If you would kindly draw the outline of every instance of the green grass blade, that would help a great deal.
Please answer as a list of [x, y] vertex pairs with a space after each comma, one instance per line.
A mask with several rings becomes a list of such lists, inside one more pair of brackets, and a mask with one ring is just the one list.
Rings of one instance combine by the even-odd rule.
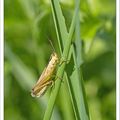
[[71, 99], [74, 112], [76, 120], [80, 120], [79, 108], [80, 106], [78, 104], [80, 101], [78, 103], [79, 97], [78, 98], [76, 94], [78, 90], [77, 88], [76, 90], [76, 86], [78, 88], [79, 83], [78, 85], [77, 81], [78, 83], [77, 79], [78, 80], [76, 75], [75, 64], [74, 66], [75, 62], [75, 59], [73, 57], [73, 47], [72, 45], [69, 57], [70, 62], [69, 63], [68, 65], [67, 63], [66, 70], [66, 77], [68, 85], [70, 95]]
[[75, 103], [76, 101], [77, 107], [79, 114], [78, 114], [80, 118], [77, 119], [85, 120], [89, 120], [89, 114], [87, 105], [85, 92], [83, 82], [82, 73], [80, 72], [82, 72], [81, 68], [79, 69], [76, 60], [77, 62], [76, 57], [75, 50], [73, 46], [73, 57], [75, 65], [75, 69], [72, 74], [71, 74], [69, 79], [70, 79], [73, 90], [75, 97], [74, 95], [75, 99], [74, 101]]
[[[80, 67], [83, 62], [82, 53], [82, 47], [80, 37], [80, 25], [79, 21], [80, 23], [79, 16], [76, 20], [75, 37], [75, 44], [72, 48], [73, 57], [72, 55], [71, 57], [71, 61], [74, 63], [69, 63], [68, 67], [69, 66], [70, 66], [74, 64], [76, 66], [71, 67], [74, 68], [72, 67], [76, 68], [71, 72], [69, 67], [67, 71], [68, 82], [71, 98], [75, 114], [77, 120], [89, 120], [89, 113], [87, 104], [86, 100], [86, 96], [84, 88], [82, 75], [82, 71]], [[76, 8], [79, 1], [79, 0], [77, 0], [76, 3]], [[78, 17], [79, 15], [78, 13], [77, 15]]]
[[[80, 39], [80, 21], [78, 18], [76, 21], [75, 37], [76, 41], [75, 39], [76, 57], [74, 52], [74, 58], [76, 62], [76, 73], [79, 74], [75, 76], [78, 76], [77, 80], [78, 78], [79, 88], [78, 94], [80, 94], [80, 100], [78, 99], [79, 100], [75, 99], [79, 102], [80, 102], [79, 113], [80, 111], [80, 116], [81, 120], [88, 120], [90, 119], [89, 116], [88, 104], [87, 103], [85, 90], [83, 82], [82, 70], [81, 66], [83, 62], [83, 58], [82, 53], [83, 53], [82, 48], [82, 41]], [[76, 4], [78, 4], [78, 0], [76, 0]], [[79, 17], [79, 14], [78, 15]]]
[[[49, 120], [51, 117], [53, 109], [57, 95], [60, 88], [61, 82], [61, 80], [57, 79], [55, 83], [55, 87], [51, 94], [49, 101], [48, 106], [45, 113], [44, 118], [44, 120]], [[76, 15], [78, 14], [76, 14], [78, 11], [78, 9], [76, 9], [73, 19], [72, 24], [70, 29], [70, 33], [67, 39], [67, 36], [64, 37], [66, 38], [65, 40], [63, 36], [62, 39], [62, 41], [66, 40], [65, 43], [63, 52], [62, 57], [63, 59], [67, 59], [68, 57], [69, 52], [71, 44], [73, 32], [74, 32], [75, 25], [75, 21], [77, 16]], [[64, 62], [59, 68], [57, 72], [57, 76], [60, 76], [58, 77], [63, 78], [64, 70], [65, 70], [66, 62]], [[53, 1], [51, 2], [55, 2], [55, 6], [57, 4], [58, 6], [59, 2], [57, 1]], [[59, 18], [64, 16], [60, 16], [59, 13], [56, 17]], [[64, 34], [60, 34], [60, 32], [58, 32], [59, 35], [58, 36], [62, 35], [61, 36]], [[60, 25], [61, 27], [65, 25], [63, 24]], [[58, 9], [59, 8], [55, 9], [57, 11]], [[65, 32], [67, 31], [63, 31], [61, 32]], [[56, 28], [57, 30], [57, 27]]]
[[[86, 96], [83, 83], [82, 72], [81, 67], [80, 67], [83, 62], [82, 53], [82, 47], [80, 37], [80, 25], [79, 21], [80, 23], [79, 16], [78, 19], [76, 19], [76, 23], [75, 36], [75, 44], [73, 48], [72, 46], [73, 50], [73, 58], [75, 70], [74, 70], [71, 75], [68, 70], [68, 73], [67, 71], [69, 78], [68, 77], [69, 81], [68, 82], [70, 86], [69, 86], [71, 91], [70, 92], [72, 91], [73, 93], [71, 95], [74, 102], [72, 103], [74, 104], [73, 107], [76, 114], [77, 119], [80, 120], [78, 119], [85, 120], [89, 120], [89, 115], [88, 108], [86, 100]], [[79, 1], [77, 0], [76, 3], [76, 7]], [[79, 14], [77, 15], [78, 17], [79, 15]]]
[[63, 17], [62, 11], [60, 6], [59, 1], [55, 0], [51, 0], [51, 5], [53, 17], [55, 25], [57, 36], [58, 41], [61, 54], [63, 50], [63, 46], [65, 42], [68, 38], [68, 34], [67, 29], [65, 22], [64, 15]]

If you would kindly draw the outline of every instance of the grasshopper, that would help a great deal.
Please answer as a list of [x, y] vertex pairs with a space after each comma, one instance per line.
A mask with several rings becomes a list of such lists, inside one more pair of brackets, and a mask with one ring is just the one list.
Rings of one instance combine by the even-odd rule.
[[43, 71], [39, 79], [35, 85], [32, 89], [31, 94], [33, 97], [38, 97], [43, 95], [46, 91], [49, 85], [50, 87], [52, 85], [54, 81], [53, 82], [52, 77], [59, 61], [58, 55], [54, 52], [53, 52], [51, 56], [51, 58], [47, 66]]

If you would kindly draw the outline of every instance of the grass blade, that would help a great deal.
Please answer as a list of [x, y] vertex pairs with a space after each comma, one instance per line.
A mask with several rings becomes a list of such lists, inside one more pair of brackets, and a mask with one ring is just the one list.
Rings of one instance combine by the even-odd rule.
[[[58, 32], [58, 36], [59, 38], [60, 36], [63, 42], [65, 40], [64, 50], [63, 51], [62, 58], [66, 60], [67, 60], [71, 44], [73, 32], [74, 32], [75, 25], [76, 15], [77, 11], [78, 13], [78, 8], [77, 8], [74, 15], [70, 30], [69, 35], [67, 38], [67, 33], [66, 36], [63, 36], [63, 34], [60, 34], [60, 31], [59, 33], [57, 28], [57, 24], [56, 27], [57, 30], [56, 31]], [[57, 79], [55, 83], [55, 87], [51, 94], [49, 101], [48, 106], [45, 113], [44, 118], [44, 120], [49, 120], [51, 117], [53, 109], [57, 95], [60, 88], [61, 82], [61, 80]], [[57, 72], [57, 76], [60, 76], [58, 77], [63, 78], [64, 70], [65, 70], [66, 62], [64, 62], [59, 68]], [[55, 5], [58, 6], [59, 2], [54, 0], [50, 1], [53, 2], [54, 2]], [[59, 18], [64, 16], [62, 14], [60, 17], [59, 13], [56, 17]], [[62, 24], [63, 22], [64, 24], [64, 19], [61, 18], [61, 20], [63, 20]], [[61, 27], [65, 25], [63, 24], [60, 25]], [[58, 11], [58, 7], [57, 9], [54, 10], [57, 11]], [[61, 32], [65, 32], [66, 33], [66, 31], [61, 31]], [[56, 22], [55, 22], [55, 24], [58, 23]], [[59, 19], [55, 20], [57, 21]]]
[[85, 92], [83, 82], [81, 67], [79, 70], [76, 60], [77, 62], [76, 57], [75, 50], [73, 46], [73, 55], [72, 57], [74, 58], [72, 58], [74, 62], [75, 66], [73, 67], [75, 68], [73, 72], [72, 71], [71, 75], [69, 71], [67, 71], [69, 78], [68, 76], [69, 81], [68, 81], [70, 86], [69, 86], [73, 93], [74, 94], [71, 94], [73, 99], [74, 103], [73, 103], [75, 107], [74, 111], [75, 111], [77, 119], [80, 120], [80, 119], [83, 120], [89, 120], [89, 114], [87, 105]]
[[[80, 23], [79, 16], [78, 19], [76, 19], [76, 23], [75, 36], [75, 44], [72, 48], [73, 56], [72, 56], [73, 58], [75, 70], [70, 74], [68, 70], [67, 73], [68, 73], [70, 77], [68, 77], [69, 81], [68, 81], [70, 86], [69, 86], [70, 88], [69, 89], [74, 93], [71, 93], [72, 99], [74, 105], [73, 106], [76, 116], [78, 120], [80, 119], [83, 120], [89, 120], [89, 115], [88, 108], [86, 100], [86, 96], [84, 88], [82, 75], [81, 64], [83, 63], [82, 52], [82, 47], [80, 37], [80, 25], [79, 21]], [[80, 0], [76, 0], [76, 7], [77, 5], [79, 1]], [[79, 15], [79, 14], [77, 15], [78, 17]]]
[[[89, 113], [87, 104], [86, 100], [86, 96], [84, 88], [82, 75], [81, 64], [83, 63], [82, 52], [82, 47], [80, 37], [80, 25], [79, 21], [80, 23], [79, 16], [76, 20], [75, 37], [75, 44], [76, 45], [72, 46], [72, 50], [71, 50], [72, 52], [71, 61], [73, 61], [73, 63], [71, 63], [67, 66], [70, 66], [74, 64], [74, 66], [70, 68], [75, 68], [74, 71], [71, 72], [69, 67], [67, 70], [68, 84], [71, 96], [71, 98], [75, 114], [77, 120], [89, 120]], [[76, 8], [78, 3], [79, 5], [79, 0], [76, 0]], [[78, 13], [77, 15], [78, 17], [79, 15]]]
[[65, 22], [64, 15], [63, 17], [62, 11], [60, 6], [59, 1], [53, 0], [51, 0], [51, 5], [53, 17], [55, 25], [57, 36], [60, 50], [61, 54], [63, 50], [63, 46], [65, 42], [68, 38], [68, 34], [67, 29]]

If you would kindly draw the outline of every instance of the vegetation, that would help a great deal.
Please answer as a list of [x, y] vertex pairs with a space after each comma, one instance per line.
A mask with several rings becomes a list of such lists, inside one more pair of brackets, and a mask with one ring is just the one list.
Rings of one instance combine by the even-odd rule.
[[[5, 111], [5, 120], [42, 120], [42, 119], [47, 120], [51, 119], [56, 120], [116, 120], [116, 106], [115, 108], [116, 101], [116, 93], [115, 89], [116, 80], [115, 76], [116, 72], [115, 70], [116, 30], [115, 1], [109, 0], [94, 0], [90, 1], [84, 0], [69, 0], [71, 1], [63, 0], [59, 1], [55, 0], [12, 0], [14, 1], [5, 0], [5, 61], [5, 85], [4, 89], [5, 95], [5, 103], [4, 107]], [[35, 84], [44, 68], [47, 64], [52, 51], [49, 41], [49, 38], [53, 43], [55, 49], [59, 56], [64, 62], [57, 67], [55, 83], [53, 87], [48, 89], [44, 96], [37, 98], [31, 97], [30, 92], [34, 84]]]

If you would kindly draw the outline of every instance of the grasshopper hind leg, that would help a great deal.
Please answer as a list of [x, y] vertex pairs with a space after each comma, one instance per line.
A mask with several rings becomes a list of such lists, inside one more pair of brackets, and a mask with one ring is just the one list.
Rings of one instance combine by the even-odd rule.
[[37, 97], [42, 96], [43, 96], [48, 88], [49, 87], [53, 88], [55, 83], [53, 80], [50, 80], [49, 83], [45, 84], [47, 85], [43, 88], [44, 89], [39, 92], [41, 92], [39, 96]]
[[41, 86], [36, 89], [33, 89], [31, 93], [32, 97], [39, 97], [45, 94], [46, 91], [48, 87], [52, 85], [53, 83], [53, 81], [51, 80], [47, 81], [45, 81]]

